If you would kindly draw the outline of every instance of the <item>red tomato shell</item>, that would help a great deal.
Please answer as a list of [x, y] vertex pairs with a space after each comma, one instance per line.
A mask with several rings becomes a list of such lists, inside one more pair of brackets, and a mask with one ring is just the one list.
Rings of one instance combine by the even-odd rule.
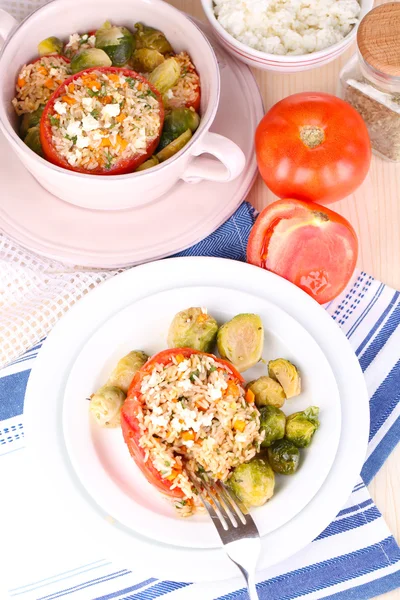
[[140, 370], [135, 375], [128, 391], [128, 395], [121, 411], [121, 423], [123, 436], [132, 457], [148, 481], [156, 487], [159, 491], [168, 496], [175, 498], [179, 498], [183, 497], [182, 491], [178, 488], [171, 489], [172, 482], [165, 480], [152, 464], [150, 459], [146, 462], [144, 461], [145, 453], [143, 449], [139, 445], [139, 441], [142, 434], [137, 418], [137, 414], [142, 404], [141, 384], [144, 377], [152, 372], [155, 364], [168, 365], [174, 356], [182, 355], [186, 358], [194, 354], [200, 354], [213, 357], [217, 362], [223, 366], [236, 382], [242, 384], [244, 379], [231, 364], [210, 354], [206, 354], [189, 348], [175, 348], [163, 351], [150, 358]]
[[306, 292], [321, 304], [327, 303], [343, 291], [353, 274], [356, 264], [358, 252], [358, 243], [356, 233], [348, 221], [333, 211], [313, 203], [289, 199], [277, 201], [266, 207], [259, 215], [249, 237], [247, 252], [247, 261], [252, 264], [274, 272], [295, 284]]
[[[127, 68], [107, 67], [97, 68], [95, 67], [78, 73], [63, 82], [52, 95], [46, 105], [41, 118], [40, 125], [40, 137], [44, 155], [47, 160], [56, 165], [75, 172], [97, 175], [113, 175], [129, 173], [133, 171], [141, 164], [147, 160], [155, 151], [158, 145], [162, 130], [164, 121], [164, 109], [161, 96], [157, 89], [141, 75]], [[52, 141], [51, 123], [49, 117], [54, 114], [54, 104], [65, 91], [65, 87], [78, 78], [93, 71], [121, 74], [127, 77], [134, 78], [147, 84], [158, 99], [160, 110], [160, 126], [159, 133], [155, 140], [148, 145], [145, 154], [137, 154], [131, 157], [120, 160], [110, 169], [99, 167], [89, 171], [81, 167], [74, 167], [69, 164], [65, 158], [59, 155]]]
[[324, 93], [305, 92], [292, 95], [280, 101], [271, 108], [258, 125], [255, 138], [257, 160], [260, 173], [268, 188], [280, 198], [292, 198], [324, 204], [328, 204], [344, 198], [354, 192], [364, 180], [368, 172], [371, 159], [371, 144], [366, 126], [361, 116], [351, 105], [337, 97]]

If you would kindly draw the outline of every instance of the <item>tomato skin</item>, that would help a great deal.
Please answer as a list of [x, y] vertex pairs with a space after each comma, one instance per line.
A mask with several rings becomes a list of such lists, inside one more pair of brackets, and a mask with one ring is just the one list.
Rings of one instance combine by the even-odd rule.
[[[40, 137], [44, 155], [47, 160], [60, 167], [76, 172], [97, 175], [118, 175], [132, 172], [141, 164], [147, 160], [155, 151], [158, 145], [162, 130], [164, 121], [164, 109], [161, 95], [155, 87], [142, 76], [131, 69], [112, 67], [94, 67], [75, 74], [66, 80], [57, 88], [48, 101], [43, 112], [40, 123]], [[99, 167], [89, 171], [81, 167], [74, 167], [68, 163], [66, 159], [59, 155], [52, 141], [51, 125], [48, 117], [54, 113], [54, 104], [64, 92], [66, 86], [78, 78], [93, 71], [121, 74], [127, 77], [135, 78], [147, 84], [158, 99], [160, 110], [160, 125], [159, 134], [155, 140], [147, 146], [145, 154], [136, 155], [119, 161], [110, 169]]]
[[212, 357], [228, 371], [236, 382], [242, 384], [244, 379], [231, 364], [210, 354], [203, 353], [189, 348], [175, 348], [162, 351], [155, 355], [147, 361], [143, 367], [136, 373], [129, 388], [127, 397], [121, 411], [121, 423], [123, 436], [131, 455], [135, 462], [149, 482], [155, 486], [162, 493], [173, 498], [179, 498], [183, 497], [183, 492], [178, 488], [171, 489], [172, 482], [162, 478], [161, 474], [154, 467], [150, 459], [146, 462], [144, 461], [145, 453], [143, 449], [139, 445], [139, 441], [142, 434], [137, 417], [137, 415], [142, 403], [141, 385], [144, 377], [152, 372], [153, 368], [157, 364], [165, 365], [171, 362], [172, 357], [182, 355], [187, 358], [194, 354], [200, 354]]
[[[330, 94], [305, 92], [292, 95], [275, 104], [260, 122], [256, 130], [255, 141], [257, 160], [260, 173], [264, 181], [273, 193], [282, 198], [290, 198], [327, 204], [340, 200], [354, 192], [364, 180], [368, 172], [371, 159], [371, 144], [366, 126], [361, 116], [350, 104]], [[305, 128], [318, 128], [324, 139], [315, 147], [310, 147], [301, 138]]]
[[247, 252], [247, 262], [273, 272], [294, 283], [321, 304], [329, 302], [343, 291], [352, 276], [356, 265], [358, 253], [358, 240], [354, 230], [348, 221], [330, 209], [313, 203], [290, 199], [277, 201], [266, 207], [259, 215], [249, 237]]

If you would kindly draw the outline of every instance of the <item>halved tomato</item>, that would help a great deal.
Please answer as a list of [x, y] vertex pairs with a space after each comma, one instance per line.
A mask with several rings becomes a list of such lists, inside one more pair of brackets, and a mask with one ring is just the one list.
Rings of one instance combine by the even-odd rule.
[[202, 354], [206, 356], [212, 356], [226, 371], [235, 382], [242, 384], [245, 380], [230, 363], [212, 355], [203, 353], [189, 348], [176, 348], [163, 351], [155, 355], [147, 361], [143, 367], [135, 374], [128, 392], [128, 396], [121, 410], [121, 423], [123, 436], [131, 455], [135, 462], [149, 482], [155, 486], [158, 490], [164, 494], [174, 498], [179, 498], [183, 496], [182, 491], [178, 488], [171, 489], [172, 482], [163, 478], [153, 465], [149, 458], [145, 463], [145, 450], [138, 444], [142, 434], [137, 417], [138, 412], [143, 404], [143, 397], [141, 391], [142, 380], [145, 376], [151, 374], [156, 364], [167, 365], [171, 363], [174, 356], [181, 355], [186, 358], [194, 354]]
[[[44, 155], [47, 160], [60, 167], [77, 172], [99, 175], [114, 175], [128, 173], [133, 171], [141, 164], [153, 155], [158, 145], [162, 130], [164, 121], [164, 109], [161, 95], [155, 87], [146, 79], [141, 75], [130, 69], [113, 67], [94, 67], [75, 74], [71, 77], [63, 82], [52, 95], [47, 103], [42, 115], [40, 125], [40, 137]], [[110, 168], [102, 166], [89, 170], [83, 167], [70, 165], [66, 159], [60, 155], [53, 142], [52, 127], [51, 119], [56, 116], [54, 108], [55, 103], [63, 96], [68, 94], [68, 86], [76, 80], [81, 77], [89, 74], [94, 71], [109, 74], [123, 75], [132, 79], [135, 79], [146, 84], [157, 99], [159, 104], [160, 118], [160, 122], [159, 131], [157, 137], [148, 143], [146, 148], [145, 153], [137, 153], [127, 158], [123, 158], [118, 161]]]
[[247, 261], [282, 276], [304, 290], [318, 302], [322, 304], [330, 301], [343, 291], [352, 276], [356, 265], [358, 253], [358, 242], [356, 234], [349, 222], [337, 213], [315, 203], [289, 199], [277, 201], [266, 207], [257, 218], [250, 235], [247, 250]]

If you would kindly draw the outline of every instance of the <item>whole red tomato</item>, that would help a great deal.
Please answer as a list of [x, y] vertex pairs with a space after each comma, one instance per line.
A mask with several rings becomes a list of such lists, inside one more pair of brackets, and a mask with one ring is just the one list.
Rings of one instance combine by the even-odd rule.
[[365, 179], [369, 169], [371, 157], [371, 147], [367, 128], [362, 118], [352, 106], [339, 98], [325, 93], [306, 92], [292, 95], [275, 104], [259, 123], [255, 138], [257, 160], [260, 173], [266, 184], [279, 198], [291, 198], [328, 204], [344, 198], [355, 191]]
[[349, 281], [355, 269], [358, 252], [358, 243], [356, 233], [348, 221], [332, 210], [310, 202], [287, 199], [274, 202], [265, 208], [257, 218], [250, 235], [247, 250], [247, 262], [271, 271], [285, 278], [301, 288], [321, 304], [328, 302], [341, 293]]

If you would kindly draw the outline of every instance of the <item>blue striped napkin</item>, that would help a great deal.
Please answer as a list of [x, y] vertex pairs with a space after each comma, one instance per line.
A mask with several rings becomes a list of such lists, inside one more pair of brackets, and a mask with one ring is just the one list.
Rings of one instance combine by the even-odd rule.
[[[368, 453], [361, 475], [346, 505], [331, 524], [306, 549], [284, 562], [258, 574], [258, 592], [261, 600], [289, 600], [294, 598], [351, 600], [372, 598], [400, 586], [400, 550], [368, 492], [366, 486], [372, 479], [400, 439], [400, 305], [399, 294], [361, 271], [338, 299], [328, 305], [327, 310], [346, 334], [358, 357], [365, 376], [370, 395], [371, 425]], [[193, 584], [144, 578], [141, 573], [126, 569], [124, 565], [82, 550], [83, 540], [70, 552], [66, 552], [61, 538], [51, 530], [51, 523], [43, 522], [39, 543], [40, 557], [32, 555], [30, 560], [10, 565], [8, 595], [26, 600], [52, 600], [63, 597], [79, 600], [151, 600], [162, 597], [168, 600], [245, 600], [247, 596], [241, 579], [209, 584]], [[27, 379], [42, 345], [38, 345], [0, 372], [0, 479], [2, 483], [2, 517], [6, 516], [2, 529], [3, 548], [20, 549], [30, 541], [29, 519], [22, 520], [31, 503], [26, 494], [30, 474], [24, 442], [23, 402]], [[211, 255], [244, 260], [247, 241], [254, 217], [254, 211], [245, 202], [228, 221], [213, 234], [181, 255]], [[46, 549], [46, 536], [50, 543]]]

